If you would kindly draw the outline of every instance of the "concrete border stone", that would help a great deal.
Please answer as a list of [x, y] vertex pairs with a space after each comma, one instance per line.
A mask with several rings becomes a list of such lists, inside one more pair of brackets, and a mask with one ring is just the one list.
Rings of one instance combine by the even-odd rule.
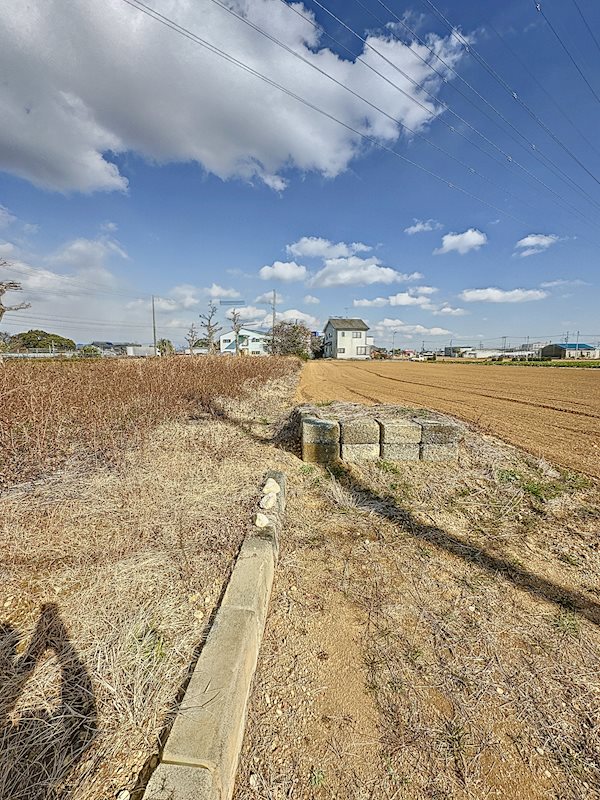
[[247, 706], [265, 623], [278, 552], [278, 538], [286, 497], [285, 475], [280, 472], [271, 472], [267, 474], [263, 497], [271, 494], [276, 497], [276, 505], [268, 511], [269, 524], [255, 530], [242, 544], [226, 590], [203, 649], [196, 664], [162, 754], [162, 762], [152, 775], [145, 791], [144, 800], [228, 800], [232, 797], [245, 726]]
[[341, 444], [341, 460], [349, 462], [360, 462], [377, 460], [380, 455], [380, 446], [378, 442], [371, 444], [367, 443], [357, 444]]
[[420, 444], [417, 442], [400, 442], [398, 443], [386, 443], [381, 445], [381, 458], [388, 461], [418, 461], [420, 456]]

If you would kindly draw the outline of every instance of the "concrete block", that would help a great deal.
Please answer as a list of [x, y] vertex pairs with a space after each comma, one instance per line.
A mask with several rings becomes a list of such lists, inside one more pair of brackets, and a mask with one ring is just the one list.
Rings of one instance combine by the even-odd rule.
[[332, 464], [339, 460], [340, 454], [340, 447], [339, 442], [323, 443], [302, 442], [302, 460], [306, 462], [325, 464]]
[[420, 446], [418, 442], [405, 442], [403, 443], [386, 443], [381, 445], [381, 458], [390, 461], [418, 461], [420, 453]]
[[213, 784], [213, 778], [211, 772], [203, 768], [161, 763], [151, 776], [144, 794], [144, 800], [217, 800], [219, 796]]
[[415, 421], [404, 418], [388, 419], [379, 420], [381, 431], [381, 442], [384, 444], [394, 444], [417, 443], [421, 441], [421, 426]]
[[420, 422], [422, 430], [422, 434], [421, 441], [425, 444], [446, 444], [456, 442], [460, 439], [461, 431], [458, 425], [451, 422], [423, 419]]
[[329, 444], [339, 442], [340, 436], [340, 427], [338, 422], [334, 420], [325, 420], [312, 417], [303, 419], [302, 425], [302, 439], [303, 443], [317, 444]]
[[343, 445], [366, 445], [379, 444], [380, 438], [380, 428], [379, 423], [375, 419], [367, 417], [357, 417], [357, 418], [346, 420], [342, 420], [340, 424], [341, 430], [340, 439]]
[[248, 536], [244, 541], [240, 550], [229, 582], [221, 604], [221, 608], [233, 608], [249, 610], [258, 615], [260, 633], [265, 620], [274, 573], [276, 554], [274, 545], [271, 541], [255, 536]]
[[352, 462], [360, 462], [378, 460], [380, 453], [380, 447], [379, 443], [369, 444], [346, 444], [342, 443], [341, 448], [341, 457], [343, 461]]
[[432, 462], [456, 462], [458, 458], [458, 441], [443, 444], [429, 443], [422, 443], [420, 455], [423, 461]]
[[257, 615], [253, 611], [223, 606], [218, 612], [189, 684], [163, 753], [163, 763], [202, 767], [214, 773], [214, 781], [221, 793], [218, 798], [231, 798], [245, 724], [247, 704], [251, 682], [257, 662], [259, 635], [262, 627]]

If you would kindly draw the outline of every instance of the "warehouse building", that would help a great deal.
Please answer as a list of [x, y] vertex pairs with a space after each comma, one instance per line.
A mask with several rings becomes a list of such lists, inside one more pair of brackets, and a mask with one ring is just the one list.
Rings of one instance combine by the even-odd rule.
[[600, 350], [588, 344], [582, 343], [552, 343], [541, 348], [540, 355], [543, 358], [561, 359], [566, 358], [577, 358], [596, 359], [600, 358]]

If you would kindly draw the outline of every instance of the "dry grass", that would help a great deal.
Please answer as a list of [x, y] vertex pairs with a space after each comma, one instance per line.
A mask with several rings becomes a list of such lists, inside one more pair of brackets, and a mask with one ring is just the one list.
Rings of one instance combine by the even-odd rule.
[[466, 428], [458, 466], [378, 463], [328, 470], [298, 462], [291, 476], [286, 535], [264, 644], [266, 656], [259, 668], [236, 800], [327, 798], [416, 800], [586, 798], [600, 797], [600, 561], [596, 538], [600, 521], [600, 487], [592, 480], [555, 468], [497, 440]]
[[208, 408], [215, 397], [238, 397], [267, 381], [295, 372], [298, 366], [295, 360], [282, 358], [228, 358], [216, 357], [170, 357], [159, 359], [135, 359], [40, 363], [34, 361], [0, 362], [0, 490], [13, 482], [32, 479], [68, 463], [85, 461], [100, 464], [118, 460], [125, 447], [138, 443], [158, 424], [170, 419], [183, 419]]
[[[102, 800], [115, 797], [122, 788], [133, 790], [142, 767], [157, 753], [159, 740], [223, 587], [239, 544], [249, 527], [262, 475], [272, 464], [270, 452], [261, 441], [244, 436], [238, 427], [214, 414], [218, 404], [233, 418], [248, 419], [252, 409], [265, 405], [273, 413], [296, 387], [294, 374], [266, 384], [268, 365], [257, 378], [254, 359], [252, 383], [241, 384], [248, 370], [241, 364], [223, 367], [244, 399], [210, 397], [211, 414], [196, 408], [195, 420], [174, 419], [126, 439], [137, 447], [123, 447], [110, 467], [67, 470], [49, 480], [13, 487], [1, 501], [0, 630], [0, 799], [5, 800]], [[163, 415], [188, 408], [189, 397], [168, 403], [161, 390], [154, 393]], [[198, 377], [197, 397], [208, 397], [200, 366], [193, 365], [184, 380], [190, 388]], [[142, 365], [156, 378], [180, 369], [178, 364], [161, 366], [158, 374], [147, 362]], [[290, 363], [274, 362], [271, 372], [291, 372]]]

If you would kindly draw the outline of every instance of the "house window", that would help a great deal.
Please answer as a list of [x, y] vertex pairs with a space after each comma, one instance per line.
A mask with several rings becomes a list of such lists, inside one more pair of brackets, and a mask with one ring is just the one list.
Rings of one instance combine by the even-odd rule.
[[366, 355], [367, 353], [367, 347], [361, 346], [363, 347], [357, 347], [356, 350], [357, 355]]
[[343, 353], [345, 353], [345, 348], [338, 348], [337, 350], [338, 354]]
[[258, 350], [252, 350], [251, 353], [251, 355], [260, 355], [260, 351]]
[[253, 338], [250, 340], [254, 343], [259, 342], [262, 340], [259, 338], [255, 338], [257, 337]]
[[354, 331], [352, 335], [353, 337], [354, 338], [362, 338], [362, 332], [360, 331]]
[[223, 344], [230, 344], [232, 340], [230, 339], [223, 339]]
[[345, 331], [341, 331], [340, 334], [340, 336], [345, 337], [346, 333]]

